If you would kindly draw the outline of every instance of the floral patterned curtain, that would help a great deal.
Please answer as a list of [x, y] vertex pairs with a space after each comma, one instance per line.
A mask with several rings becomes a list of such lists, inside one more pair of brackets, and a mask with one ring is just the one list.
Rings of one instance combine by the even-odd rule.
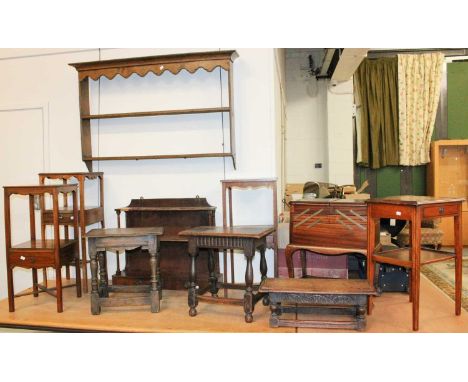
[[431, 53], [415, 55], [410, 54], [398, 55], [398, 66], [399, 132], [399, 155], [400, 165], [415, 166], [430, 162], [429, 152], [431, 137], [433, 132], [439, 99], [442, 68], [445, 56], [441, 53]]

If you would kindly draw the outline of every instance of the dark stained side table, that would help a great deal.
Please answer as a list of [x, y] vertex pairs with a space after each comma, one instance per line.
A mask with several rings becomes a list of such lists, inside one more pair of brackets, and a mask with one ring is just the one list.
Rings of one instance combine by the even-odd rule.
[[[250, 324], [253, 320], [253, 312], [255, 304], [267, 294], [258, 293], [258, 285], [253, 285], [253, 270], [252, 261], [258, 248], [261, 256], [260, 263], [261, 280], [267, 279], [267, 264], [265, 256], [266, 244], [266, 237], [275, 231], [275, 226], [242, 226], [220, 227], [201, 226], [179, 232], [179, 235], [188, 237], [188, 249], [191, 260], [188, 297], [189, 315], [194, 317], [197, 313], [198, 299], [208, 302], [243, 305], [245, 314], [245, 321]], [[247, 261], [245, 275], [245, 284], [231, 284], [219, 283], [214, 270], [214, 249], [224, 250], [237, 249], [243, 251]], [[196, 272], [196, 260], [200, 248], [210, 249], [208, 262], [209, 274], [209, 284], [204, 290], [199, 290]], [[230, 289], [245, 289], [244, 297], [241, 299], [218, 297], [218, 291], [220, 286]], [[212, 296], [203, 296], [209, 290]]]
[[[144, 227], [140, 228], [124, 228], [102, 229], [93, 229], [86, 234], [88, 241], [88, 247], [91, 264], [91, 311], [93, 315], [100, 314], [101, 306], [121, 306], [142, 305], [147, 304], [151, 305], [151, 312], [156, 313], [160, 311], [161, 287], [159, 265], [160, 261], [159, 250], [159, 238], [163, 233], [163, 227]], [[111, 286], [108, 285], [108, 276], [105, 255], [105, 251], [120, 251], [131, 250], [140, 247], [149, 251], [150, 256], [149, 260], [151, 273], [151, 285]], [[109, 292], [149, 292], [146, 296], [123, 297], [119, 296], [115, 296], [109, 297]], [[99, 281], [98, 278], [98, 261], [99, 263]]]
[[[461, 315], [462, 267], [462, 206], [463, 198], [437, 198], [426, 196], [419, 196], [405, 195], [371, 199], [366, 201], [368, 205], [368, 260], [369, 264], [367, 268], [368, 280], [374, 280], [375, 263], [384, 263], [411, 269], [411, 277], [410, 300], [412, 304], [413, 330], [418, 331], [419, 325], [420, 266], [426, 264], [455, 259], [455, 315]], [[434, 250], [430, 248], [421, 248], [421, 220], [426, 219], [434, 219], [444, 217], [454, 217], [454, 234], [455, 238], [454, 252]], [[375, 233], [381, 218], [405, 220], [410, 221], [410, 244], [408, 248], [401, 248], [384, 251], [375, 238]], [[372, 297], [369, 297], [368, 308], [368, 314], [372, 312]]]

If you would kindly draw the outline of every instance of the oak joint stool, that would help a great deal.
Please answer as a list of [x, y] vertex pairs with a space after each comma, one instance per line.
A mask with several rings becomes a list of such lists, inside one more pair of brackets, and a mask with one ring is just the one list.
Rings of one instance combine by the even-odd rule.
[[[160, 261], [159, 248], [159, 238], [163, 233], [163, 227], [143, 227], [138, 228], [93, 229], [87, 233], [89, 254], [91, 262], [91, 311], [94, 316], [100, 314], [101, 306], [128, 306], [143, 305], [147, 304], [151, 305], [151, 312], [156, 313], [160, 311], [160, 301], [162, 297], [162, 292], [159, 265]], [[149, 251], [150, 257], [151, 281], [150, 285], [113, 286], [109, 286], [107, 268], [105, 257], [105, 251], [120, 251], [131, 250], [140, 247]], [[140, 293], [146, 293], [142, 296], [140, 295], [132, 297], [109, 296], [109, 292]], [[98, 278], [98, 267], [99, 269], [99, 281]]]

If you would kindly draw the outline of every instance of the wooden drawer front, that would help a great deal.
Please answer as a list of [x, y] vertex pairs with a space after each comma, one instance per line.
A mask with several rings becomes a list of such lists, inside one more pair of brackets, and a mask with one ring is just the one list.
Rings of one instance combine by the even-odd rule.
[[458, 205], [451, 204], [449, 205], [442, 205], [430, 206], [424, 207], [423, 212], [423, 218], [434, 218], [444, 216], [449, 216], [454, 215], [458, 213]]
[[32, 254], [10, 253], [9, 258], [10, 266], [16, 266], [24, 268], [40, 268], [50, 266], [54, 266], [55, 262], [54, 255], [49, 253], [38, 253]]
[[391, 218], [401, 220], [411, 220], [411, 213], [412, 207], [398, 206], [381, 204], [379, 205], [370, 205], [368, 209], [371, 209], [371, 213], [374, 217], [377, 216], [381, 218]]
[[[64, 213], [59, 213], [59, 224], [66, 225], [73, 225], [74, 223], [74, 217], [72, 212], [62, 212]], [[53, 225], [53, 212], [51, 211], [46, 211], [44, 214], [44, 223], [50, 225], [48, 224]]]
[[295, 205], [291, 213], [291, 220], [290, 224], [291, 230], [291, 242], [296, 244], [320, 245], [323, 232], [326, 232], [329, 222], [328, 213], [330, 208], [325, 203], [320, 205]]

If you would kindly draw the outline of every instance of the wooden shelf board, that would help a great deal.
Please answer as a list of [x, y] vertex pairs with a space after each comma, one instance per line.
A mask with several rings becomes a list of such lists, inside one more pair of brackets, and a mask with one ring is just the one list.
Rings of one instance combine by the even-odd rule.
[[234, 155], [231, 153], [203, 153], [201, 154], [179, 154], [157, 155], [130, 156], [104, 156], [106, 157], [101, 156], [83, 157], [83, 161], [90, 161], [95, 160], [95, 161], [118, 160], [136, 160], [159, 159], [174, 159], [181, 158], [179, 159], [194, 158], [221, 157], [231, 157]]
[[142, 117], [159, 116], [176, 115], [199, 114], [214, 113], [229, 112], [231, 111], [230, 107], [217, 107], [213, 108], [206, 108], [186, 109], [172, 110], [150, 111], [139, 112], [117, 113], [84, 115], [81, 117], [83, 120], [100, 119], [127, 118]]
[[[410, 267], [412, 264], [410, 256], [410, 250], [408, 248], [404, 249], [385, 251], [373, 254], [374, 261], [385, 263], [399, 265], [403, 266]], [[448, 260], [455, 258], [455, 254], [451, 252], [443, 251], [438, 251], [425, 249], [421, 249], [420, 260], [421, 258], [420, 264], [422, 265]]]
[[[21, 250], [28, 250], [26, 249], [37, 250], [45, 249], [49, 250], [54, 248], [54, 240], [31, 240], [13, 246], [10, 251]], [[73, 239], [60, 239], [60, 248], [64, 248], [77, 242], [77, 240]]]

